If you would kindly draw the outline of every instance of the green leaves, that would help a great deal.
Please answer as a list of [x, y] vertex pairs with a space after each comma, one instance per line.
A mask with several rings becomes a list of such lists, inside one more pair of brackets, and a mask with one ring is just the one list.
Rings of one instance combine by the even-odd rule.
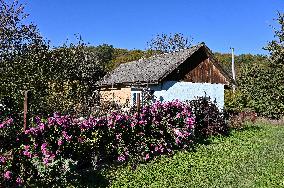
[[283, 126], [276, 126], [261, 124], [257, 125], [248, 125], [244, 131], [234, 132], [230, 137], [217, 137], [210, 139], [211, 143], [206, 145], [200, 145], [196, 148], [196, 152], [186, 152], [184, 151], [176, 153], [172, 158], [166, 157], [162, 157], [150, 163], [143, 165], [138, 165], [134, 172], [130, 167], [122, 167], [109, 174], [108, 177], [113, 179], [110, 186], [113, 187], [283, 187], [283, 175], [284, 171], [283, 164], [283, 151], [284, 153], [283, 136], [284, 130]]
[[253, 61], [247, 61], [251, 63], [244, 64], [244, 62], [240, 68], [240, 73], [237, 79], [238, 85], [239, 85], [237, 93], [232, 95], [227, 92], [226, 99], [225, 104], [226, 102], [227, 107], [242, 110], [249, 108], [253, 110], [259, 114], [259, 116], [264, 116], [270, 118], [277, 119], [281, 118], [284, 114], [284, 70], [284, 28], [284, 21], [283, 23], [284, 15], [279, 13], [277, 21], [280, 26], [279, 30], [275, 29], [275, 39], [267, 44], [269, 45], [265, 49], [269, 51], [270, 55], [266, 61], [266, 58], [262, 59], [261, 57], [257, 58]]

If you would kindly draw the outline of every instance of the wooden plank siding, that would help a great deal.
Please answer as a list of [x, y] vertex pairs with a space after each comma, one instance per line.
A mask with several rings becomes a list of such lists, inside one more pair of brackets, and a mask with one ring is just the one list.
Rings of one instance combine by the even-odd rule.
[[180, 81], [198, 83], [215, 83], [228, 84], [228, 80], [226, 78], [221, 72], [212, 62], [209, 57], [206, 53], [202, 52], [202, 49], [200, 49], [189, 58], [174, 71], [165, 78], [165, 81]]

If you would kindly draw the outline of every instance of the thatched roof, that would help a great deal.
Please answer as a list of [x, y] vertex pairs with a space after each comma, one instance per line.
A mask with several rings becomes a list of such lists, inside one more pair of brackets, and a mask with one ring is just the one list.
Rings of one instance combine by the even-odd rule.
[[208, 47], [203, 43], [197, 45], [190, 48], [175, 52], [171, 53], [167, 53], [153, 56], [149, 58], [131, 62], [122, 64], [114, 70], [103, 77], [103, 79], [96, 84], [99, 86], [107, 86], [119, 84], [131, 85], [132, 84], [158, 83], [173, 71], [181, 64], [190, 57], [198, 50], [202, 47], [205, 47], [205, 49], [210, 51]]

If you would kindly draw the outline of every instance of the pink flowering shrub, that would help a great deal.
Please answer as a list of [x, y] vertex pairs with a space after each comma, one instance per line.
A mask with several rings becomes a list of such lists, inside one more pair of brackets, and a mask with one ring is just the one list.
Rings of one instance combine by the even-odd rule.
[[200, 141], [202, 142], [212, 135], [228, 135], [229, 131], [229, 128], [227, 123], [226, 120], [228, 120], [227, 114], [220, 110], [217, 106], [215, 102], [210, 101], [210, 97], [209, 99], [205, 97], [200, 97], [194, 100], [190, 101], [189, 102], [189, 106], [190, 105], [195, 117], [195, 137], [196, 141]]
[[[187, 149], [191, 147], [193, 142], [194, 119], [189, 105], [176, 101], [163, 103], [157, 102], [151, 105], [145, 106], [137, 112], [129, 113], [121, 113], [113, 112], [105, 116], [100, 117], [78, 118], [67, 115], [61, 115], [56, 113], [52, 116], [47, 118], [39, 117], [35, 117], [33, 122], [26, 131], [22, 133], [18, 132], [16, 140], [11, 147], [2, 147], [0, 144], [0, 181], [8, 186], [23, 185], [35, 185], [39, 186], [47, 184], [59, 185], [69, 183], [68, 178], [77, 174], [83, 170], [93, 168], [107, 164], [122, 163], [129, 161], [135, 162], [147, 161], [157, 156], [164, 154], [170, 154], [179, 149]], [[4, 130], [13, 125], [13, 119], [8, 119], [1, 123], [0, 131]]]

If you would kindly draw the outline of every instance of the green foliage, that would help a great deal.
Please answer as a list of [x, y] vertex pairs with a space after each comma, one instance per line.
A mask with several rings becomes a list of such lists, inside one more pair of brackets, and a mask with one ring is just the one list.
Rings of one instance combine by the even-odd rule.
[[[44, 41], [40, 35], [36, 26], [32, 24], [23, 24], [26, 15], [24, 12], [24, 7], [15, 1], [9, 4], [1, 0], [0, 4], [0, 73], [1, 77], [0, 82], [0, 98], [10, 97], [16, 107], [20, 107], [23, 96], [22, 91], [25, 90], [30, 90], [34, 92], [33, 98], [35, 102], [32, 104], [35, 106], [44, 100], [47, 87], [46, 78], [49, 72], [48, 71], [49, 67], [47, 63], [48, 53], [49, 48], [48, 43]], [[37, 112], [36, 108], [32, 109]]]
[[138, 60], [142, 58], [147, 58], [155, 54], [156, 53], [152, 50], [145, 50], [147, 51], [139, 50], [129, 50], [125, 49], [115, 48], [114, 51], [114, 56], [112, 60], [113, 66], [113, 68], [115, 68], [121, 64], [121, 63], [125, 63]]
[[50, 51], [50, 63], [51, 61], [50, 71], [52, 72], [46, 80], [48, 83], [48, 87], [47, 104], [49, 108], [48, 111], [58, 111], [68, 113], [79, 112], [85, 114], [89, 112], [95, 101], [92, 98], [96, 89], [95, 86], [95, 82], [99, 80], [106, 72], [105, 67], [109, 60], [105, 51], [100, 49], [106, 46], [94, 48], [95, 47], [90, 48], [80, 41], [76, 44], [64, 45], [61, 47]]
[[[265, 49], [269, 51], [270, 55], [268, 57], [257, 55], [256, 56], [250, 55], [244, 55], [236, 56], [237, 81], [238, 85], [238, 89], [235, 94], [227, 90], [225, 97], [225, 104], [228, 109], [242, 111], [247, 108], [257, 112], [261, 116], [276, 119], [281, 118], [284, 114], [284, 62], [284, 43], [283, 45], [284, 37], [284, 14], [278, 13], [277, 21], [280, 27], [275, 30], [275, 39], [267, 44], [269, 45]], [[217, 54], [221, 61], [228, 61], [229, 55], [221, 56], [223, 55]]]
[[[268, 60], [266, 56], [262, 55], [243, 54], [239, 55], [235, 55], [234, 57], [235, 61], [235, 69], [237, 81], [242, 74], [244, 70], [242, 70], [246, 67], [251, 66], [256, 63], [260, 65], [264, 65], [266, 64]], [[224, 54], [216, 52], [214, 55], [222, 65], [227, 72], [231, 74], [232, 70], [231, 64], [232, 58], [231, 54], [227, 54], [227, 53]]]
[[101, 45], [97, 47], [88, 47], [80, 40], [75, 44], [64, 45], [55, 49], [50, 49], [49, 43], [41, 37], [36, 25], [26, 23], [25, 19], [27, 15], [24, 12], [24, 6], [15, 1], [9, 4], [4, 1], [0, 1], [0, 70], [0, 99], [8, 101], [8, 107], [13, 109], [17, 113], [22, 111], [23, 107], [23, 91], [30, 90], [29, 103], [29, 112], [35, 114], [46, 114], [54, 111], [69, 112], [73, 112], [77, 107], [81, 108], [80, 112], [87, 112], [94, 102], [92, 99], [95, 89], [95, 82], [101, 78], [108, 71], [113, 52], [113, 46]]
[[275, 30], [275, 35], [276, 39], [270, 42], [266, 48], [270, 52], [269, 61], [261, 64], [257, 63], [252, 64], [243, 66], [241, 75], [238, 80], [239, 88], [241, 94], [239, 102], [243, 107], [252, 109], [262, 116], [279, 119], [284, 115], [284, 62], [284, 46], [283, 42], [284, 38], [284, 27], [283, 14], [279, 13], [279, 17], [277, 20], [280, 26], [280, 30]]
[[246, 130], [234, 132], [230, 137], [216, 137], [212, 139], [210, 144], [206, 145], [201, 145], [196, 148], [197, 152], [180, 152], [175, 154], [172, 158], [162, 157], [158, 160], [152, 162], [145, 165], [139, 165], [134, 172], [130, 166], [125, 167], [109, 172], [108, 177], [112, 180], [111, 187], [237, 187], [283, 187], [283, 176], [284, 170], [283, 165], [284, 149], [283, 142], [284, 126], [276, 126], [261, 124], [253, 126], [248, 124]]
[[[112, 61], [115, 57], [115, 50], [113, 46], [112, 45], [102, 44], [102, 45], [95, 46], [97, 47], [91, 46], [85, 47], [85, 50], [92, 53], [95, 58], [97, 62], [101, 67], [101, 68], [104, 72], [102, 73], [105, 73], [113, 69], [115, 65], [114, 65]], [[99, 76], [103, 76], [102, 74]]]

